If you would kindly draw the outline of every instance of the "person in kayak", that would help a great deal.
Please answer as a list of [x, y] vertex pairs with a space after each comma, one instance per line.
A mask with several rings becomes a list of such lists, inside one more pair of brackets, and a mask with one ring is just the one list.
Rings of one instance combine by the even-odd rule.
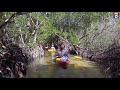
[[52, 45], [51, 50], [55, 51], [55, 48], [53, 44]]
[[55, 48], [53, 44], [52, 45], [51, 50], [54, 52], [51, 52], [52, 58], [51, 57], [52, 61], [54, 59], [55, 51], [54, 53], [55, 49]]
[[63, 49], [65, 48], [61, 46], [60, 48], [60, 52], [59, 50], [55, 56], [58, 56], [56, 57], [61, 59], [60, 60], [58, 63], [58, 65], [64, 69], [67, 69], [67, 66], [69, 62], [69, 56], [68, 52]]

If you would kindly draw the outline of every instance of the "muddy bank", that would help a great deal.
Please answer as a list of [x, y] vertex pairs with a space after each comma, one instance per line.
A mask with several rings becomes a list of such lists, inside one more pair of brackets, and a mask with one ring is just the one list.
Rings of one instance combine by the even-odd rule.
[[85, 48], [76, 47], [76, 49], [75, 49], [78, 54], [79, 55], [83, 57], [81, 58], [86, 58], [99, 64], [102, 68], [104, 73], [108, 74], [108, 77], [111, 78], [120, 78], [120, 48], [119, 44], [115, 43], [112, 44], [112, 45], [105, 49], [101, 51], [99, 50], [100, 51], [96, 51], [89, 49], [83, 49]]
[[2, 44], [2, 49], [0, 51], [0, 78], [23, 78], [25, 77], [27, 73], [28, 65], [37, 58], [39, 58], [43, 56], [44, 54], [44, 52], [42, 48], [43, 47], [37, 46], [35, 48], [31, 49], [30, 48], [23, 45], [21, 45], [13, 43], [5, 43], [7, 42], [3, 40], [2, 42], [3, 46]]

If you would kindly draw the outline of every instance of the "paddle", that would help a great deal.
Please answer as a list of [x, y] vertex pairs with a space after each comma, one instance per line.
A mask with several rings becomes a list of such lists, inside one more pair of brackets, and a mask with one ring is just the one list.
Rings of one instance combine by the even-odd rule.
[[74, 56], [75, 59], [78, 60], [82, 59], [82, 57], [78, 56]]

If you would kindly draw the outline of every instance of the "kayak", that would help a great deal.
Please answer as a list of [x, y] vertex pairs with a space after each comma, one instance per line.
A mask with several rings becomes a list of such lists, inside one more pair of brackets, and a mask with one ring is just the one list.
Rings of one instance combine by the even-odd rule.
[[56, 52], [56, 50], [48, 49], [49, 52]]
[[57, 52], [61, 50], [58, 49], [54, 50], [50, 49], [47, 50], [50, 52]]
[[68, 59], [66, 62], [63, 62], [59, 59], [61, 58], [56, 58], [56, 64], [64, 69], [67, 69], [68, 66], [70, 62]]
[[60, 58], [56, 58], [56, 61], [60, 61]]
[[78, 60], [78, 59], [82, 59], [82, 57], [78, 56], [74, 56], [74, 58]]

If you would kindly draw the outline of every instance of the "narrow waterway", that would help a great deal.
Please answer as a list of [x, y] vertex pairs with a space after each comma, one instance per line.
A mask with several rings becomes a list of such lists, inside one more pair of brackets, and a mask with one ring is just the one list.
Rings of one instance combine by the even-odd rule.
[[50, 53], [46, 51], [44, 57], [41, 58], [36, 60], [28, 66], [27, 78], [103, 78], [105, 77], [101, 71], [99, 66], [93, 62], [85, 60], [81, 59], [83, 60], [75, 60], [74, 56], [71, 55], [70, 60], [70, 64], [68, 65], [68, 69], [63, 69], [59, 67], [53, 62], [51, 62], [53, 63], [49, 62], [52, 58], [52, 57], [51, 53]]

